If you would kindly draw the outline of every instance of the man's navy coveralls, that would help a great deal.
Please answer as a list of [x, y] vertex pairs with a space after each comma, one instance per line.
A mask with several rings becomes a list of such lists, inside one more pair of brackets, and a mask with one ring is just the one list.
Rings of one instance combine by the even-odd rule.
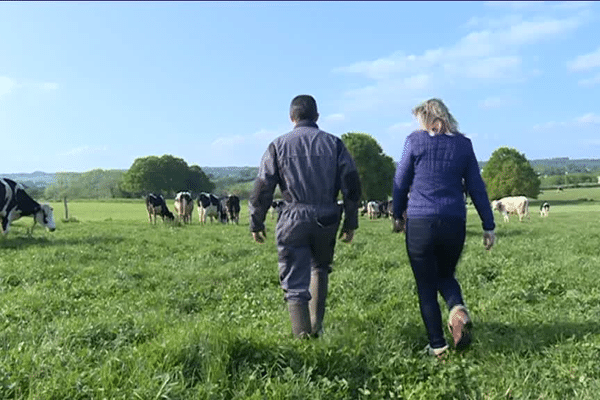
[[[354, 161], [341, 139], [319, 129], [316, 123], [304, 120], [298, 122], [292, 131], [277, 138], [268, 147], [262, 158], [254, 188], [249, 200], [250, 222], [251, 233], [264, 230], [265, 216], [272, 203], [275, 187], [279, 184], [285, 204], [276, 225], [276, 238], [279, 261], [279, 275], [281, 286], [285, 293], [285, 299], [289, 302], [304, 303], [310, 300], [309, 288], [311, 276], [311, 268], [331, 271], [337, 232], [343, 210], [344, 219], [342, 231], [355, 230], [358, 226], [358, 210], [361, 192], [360, 181]], [[337, 203], [337, 196], [341, 190], [343, 197], [342, 209]]]

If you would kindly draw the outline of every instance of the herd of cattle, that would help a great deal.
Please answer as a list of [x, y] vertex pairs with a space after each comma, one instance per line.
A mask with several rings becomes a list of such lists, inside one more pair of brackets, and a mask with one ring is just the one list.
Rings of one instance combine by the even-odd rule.
[[[27, 194], [24, 186], [12, 180], [5, 178], [0, 178], [0, 218], [3, 235], [7, 235], [11, 222], [23, 216], [33, 216], [34, 222], [31, 231], [37, 222], [51, 231], [56, 229], [53, 213], [53, 209], [47, 204], [40, 204]], [[200, 224], [205, 224], [208, 218], [211, 223], [215, 220], [225, 224], [229, 222], [239, 224], [240, 206], [240, 198], [235, 195], [228, 195], [220, 198], [210, 193], [200, 193], [195, 202], [197, 205]], [[176, 215], [169, 211], [163, 195], [152, 193], [147, 195], [145, 201], [150, 223], [156, 223], [157, 216], [172, 221], [177, 217], [184, 223], [191, 223], [194, 204], [194, 199], [189, 191], [178, 192], [175, 198], [174, 207]], [[526, 217], [530, 220], [529, 209], [529, 200], [524, 196], [502, 198], [492, 202], [492, 210], [501, 212], [505, 222], [509, 222], [509, 214], [516, 214], [521, 222]], [[374, 219], [383, 217], [392, 218], [392, 201], [364, 201], [360, 213]], [[283, 200], [274, 200], [271, 206], [271, 218], [275, 218], [275, 214], [279, 214], [285, 205]], [[550, 204], [544, 201], [540, 206], [540, 216], [546, 218], [549, 214]]]
[[[240, 202], [239, 197], [235, 195], [224, 196], [220, 198], [211, 193], [201, 193], [196, 200], [200, 224], [205, 224], [208, 218], [212, 224], [214, 218], [214, 220], [225, 224], [229, 222], [239, 224]], [[152, 193], [147, 195], [145, 201], [150, 223], [156, 223], [156, 217], [160, 216], [164, 222], [165, 218], [171, 221], [175, 219], [175, 215], [168, 209], [166, 202], [163, 196], [159, 194]], [[191, 223], [194, 205], [194, 201], [190, 192], [184, 191], [177, 193], [175, 198], [174, 207], [177, 217], [184, 223]]]

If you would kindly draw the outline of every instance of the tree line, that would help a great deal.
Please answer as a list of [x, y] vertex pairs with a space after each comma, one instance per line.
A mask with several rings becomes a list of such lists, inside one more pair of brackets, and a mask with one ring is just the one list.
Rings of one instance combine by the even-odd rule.
[[[66, 198], [139, 198], [151, 192], [160, 193], [167, 197], [174, 197], [178, 191], [189, 191], [195, 194], [202, 192], [214, 192], [218, 194], [235, 194], [242, 198], [247, 198], [251, 190], [258, 168], [250, 167], [234, 167], [225, 172], [221, 169], [207, 167], [208, 174], [197, 165], [189, 165], [185, 160], [170, 155], [141, 157], [135, 160], [128, 170], [106, 170], [98, 169], [83, 173], [57, 173], [53, 182], [44, 189], [43, 197], [56, 200]], [[593, 173], [567, 174], [563, 173], [554, 177], [541, 176], [539, 165], [535, 169], [524, 155], [514, 148], [502, 147], [495, 151], [487, 162], [482, 164], [482, 176], [486, 184], [490, 200], [506, 196], [523, 195], [532, 198], [537, 198], [541, 187], [587, 183], [597, 183], [597, 176]], [[340, 137], [355, 160], [361, 181], [363, 200], [388, 200], [391, 195], [396, 163], [390, 156], [386, 155], [377, 140], [367, 133], [357, 132], [347, 132]], [[33, 189], [40, 191], [39, 186]], [[280, 195], [277, 191], [274, 196]]]

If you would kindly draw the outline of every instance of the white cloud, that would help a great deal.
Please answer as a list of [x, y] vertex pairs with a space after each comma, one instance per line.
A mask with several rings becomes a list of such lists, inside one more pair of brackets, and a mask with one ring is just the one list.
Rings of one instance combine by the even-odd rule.
[[496, 79], [509, 77], [509, 76], [514, 74], [519, 68], [521, 64], [521, 60], [520, 57], [510, 56], [505, 57], [491, 57], [474, 61], [464, 68], [463, 72], [467, 77], [483, 79]]
[[563, 122], [558, 122], [552, 121], [546, 123], [538, 124], [534, 125], [533, 129], [537, 131], [541, 131], [550, 130], [557, 128], [561, 128], [566, 127], [567, 124]]
[[0, 76], [0, 98], [4, 95], [10, 94], [17, 85], [16, 81], [14, 81], [14, 80], [4, 76]]
[[211, 143], [211, 146], [217, 148], [230, 147], [239, 145], [244, 144], [246, 140], [243, 136], [239, 135], [234, 135], [236, 136], [218, 138]]
[[508, 16], [494, 17], [473, 17], [468, 20], [463, 26], [467, 28], [474, 28], [483, 27], [489, 29], [494, 29], [508, 27], [521, 23], [524, 18], [520, 15], [506, 15]]
[[373, 85], [348, 91], [343, 94], [349, 101], [348, 107], [352, 110], [367, 110], [375, 108], [385, 104], [390, 105], [405, 101], [409, 98], [413, 98], [417, 94], [431, 86], [432, 80], [431, 75], [421, 74], [402, 78], [378, 81]]
[[572, 71], [583, 71], [595, 68], [600, 66], [600, 46], [595, 51], [576, 57], [575, 59], [567, 63], [568, 69]]
[[345, 120], [345, 115], [341, 113], [336, 113], [328, 115], [324, 119], [323, 117], [323, 121], [327, 123], [331, 123], [340, 122]]
[[417, 127], [417, 125], [416, 121], [413, 121], [409, 122], [402, 122], [394, 124], [386, 129], [388, 133], [405, 132], [409, 131]]
[[520, 9], [538, 6], [543, 4], [543, 1], [486, 1], [483, 3], [487, 6], [509, 8], [516, 9]]
[[[422, 55], [406, 55], [402, 52], [395, 52], [389, 56], [372, 61], [361, 61], [345, 67], [336, 68], [333, 72], [342, 72], [361, 75], [377, 81], [391, 79], [399, 75], [408, 74], [427, 73], [430, 68], [443, 66], [446, 71], [456, 73], [464, 69], [464, 65], [479, 63], [480, 67], [466, 68], [467, 73], [484, 78], [497, 78], [499, 69], [511, 69], [516, 70], [521, 58], [515, 54], [521, 47], [559, 36], [580, 26], [584, 21], [578, 17], [558, 19], [549, 18], [518, 22], [502, 29], [486, 29], [472, 32], [464, 36], [453, 45], [424, 51]], [[487, 73], [483, 72], [484, 67], [497, 68], [493, 73]], [[461, 67], [452, 68], [456, 65]]]
[[46, 82], [41, 85], [41, 88], [45, 90], [57, 90], [59, 87], [58, 83], [50, 82]]
[[598, 84], [600, 84], [600, 73], [599, 73], [591, 78], [585, 79], [580, 80], [578, 83], [580, 86], [594, 86]]
[[[261, 143], [265, 142], [269, 142], [273, 140], [277, 137], [285, 133], [286, 131], [283, 127], [281, 130], [265, 129], [263, 128], [253, 134], [252, 137], [256, 140], [260, 141]], [[292, 129], [287, 129], [288, 132]]]
[[506, 101], [500, 97], [489, 97], [479, 102], [479, 107], [483, 109], [492, 109], [501, 107], [505, 105]]
[[575, 122], [580, 125], [600, 125], [600, 115], [599, 115], [592, 113], [588, 113], [584, 115], [575, 119]]
[[108, 150], [108, 146], [100, 146], [94, 147], [86, 145], [80, 147], [74, 148], [65, 152], [58, 154], [58, 156], [77, 156], [90, 154], [95, 153], [103, 152]]
[[558, 2], [552, 5], [554, 9], [565, 10], [569, 10], [586, 8], [591, 6], [594, 2], [592, 1], [569, 1], [565, 2]]
[[596, 125], [600, 125], [600, 115], [591, 112], [575, 118], [567, 122], [557, 122], [553, 121], [541, 124], [534, 125], [533, 129], [537, 131], [550, 130], [560, 128], [562, 129], [576, 127], [576, 126], [583, 127]]

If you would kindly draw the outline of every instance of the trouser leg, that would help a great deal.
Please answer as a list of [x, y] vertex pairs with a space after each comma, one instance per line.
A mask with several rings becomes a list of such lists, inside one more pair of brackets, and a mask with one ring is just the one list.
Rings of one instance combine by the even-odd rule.
[[460, 285], [455, 276], [456, 267], [463, 249], [466, 233], [465, 224], [462, 219], [444, 221], [438, 234], [441, 235], [436, 251], [438, 270], [438, 288], [450, 311], [454, 306], [464, 304]]
[[431, 348], [439, 348], [446, 345], [442, 327], [442, 321], [440, 308], [437, 300], [438, 282], [437, 261], [434, 254], [435, 234], [436, 227], [434, 220], [424, 219], [411, 219], [409, 218], [407, 222], [406, 239], [406, 246], [417, 287], [422, 318], [426, 328]]

